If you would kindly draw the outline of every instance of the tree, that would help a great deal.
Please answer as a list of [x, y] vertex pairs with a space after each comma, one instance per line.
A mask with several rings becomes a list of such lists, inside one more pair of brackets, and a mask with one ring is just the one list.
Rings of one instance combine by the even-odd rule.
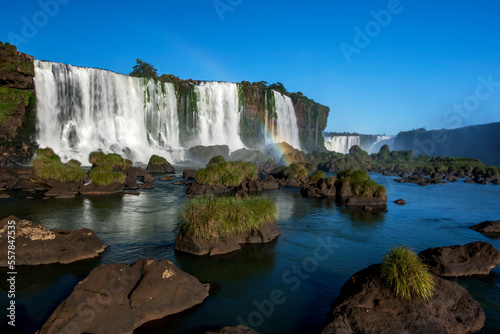
[[152, 65], [139, 59], [136, 59], [137, 63], [134, 67], [133, 65], [133, 71], [128, 75], [136, 77], [157, 78], [157, 69]]
[[276, 83], [274, 83], [268, 86], [268, 88], [279, 92], [285, 95], [288, 93], [283, 84], [284, 83], [278, 82]]

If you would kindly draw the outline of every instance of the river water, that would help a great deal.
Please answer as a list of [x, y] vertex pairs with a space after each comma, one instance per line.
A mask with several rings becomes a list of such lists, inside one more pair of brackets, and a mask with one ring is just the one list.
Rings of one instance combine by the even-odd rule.
[[[500, 186], [468, 184], [461, 182], [427, 186], [395, 183], [391, 177], [372, 174], [372, 178], [388, 188], [388, 213], [378, 214], [340, 207], [328, 200], [307, 199], [300, 196], [299, 189], [287, 188], [283, 190], [264, 191], [261, 195], [275, 201], [280, 211], [278, 223], [282, 235], [271, 244], [247, 246], [235, 253], [213, 257], [199, 257], [175, 252], [173, 246], [180, 224], [179, 213], [186, 200], [184, 193], [185, 187], [173, 185], [173, 181], [165, 182], [157, 181], [155, 189], [142, 191], [140, 196], [124, 195], [96, 197], [81, 197], [69, 200], [30, 200], [22, 199], [0, 200], [0, 218], [12, 215], [31, 220], [48, 228], [78, 229], [83, 228], [93, 229], [102, 241], [109, 246], [100, 258], [71, 265], [54, 265], [32, 268], [18, 268], [17, 283], [17, 333], [32, 333], [40, 327], [61, 301], [69, 295], [75, 285], [96, 265], [120, 262], [130, 264], [143, 257], [169, 260], [201, 281], [216, 283], [212, 293], [202, 305], [186, 312], [144, 325], [137, 333], [166, 333], [191, 332], [213, 326], [223, 326], [243, 323], [254, 328], [259, 333], [313, 333], [320, 329], [330, 308], [345, 281], [353, 274], [371, 264], [380, 262], [389, 247], [401, 245], [409, 246], [417, 252], [427, 248], [481, 241], [490, 242], [500, 250], [500, 240], [491, 239], [467, 228], [482, 221], [500, 219]], [[500, 333], [500, 269], [495, 268], [489, 276], [454, 280], [464, 287], [480, 302], [486, 313], [485, 333]], [[0, 306], [3, 311], [7, 307], [6, 282], [1, 281]], [[392, 202], [401, 197], [409, 204], [400, 207]], [[8, 330], [5, 316], [0, 330], [3, 334]], [[182, 179], [180, 172], [174, 181]]]

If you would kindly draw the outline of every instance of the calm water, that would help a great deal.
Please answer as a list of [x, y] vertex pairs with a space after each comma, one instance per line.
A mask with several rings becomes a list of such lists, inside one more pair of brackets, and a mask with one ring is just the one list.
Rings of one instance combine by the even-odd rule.
[[[280, 211], [278, 224], [282, 234], [277, 241], [269, 244], [248, 246], [236, 253], [210, 258], [177, 253], [172, 248], [180, 224], [178, 213], [185, 201], [184, 186], [176, 186], [169, 182], [157, 182], [155, 189], [142, 191], [140, 196], [115, 196], [80, 198], [69, 200], [0, 200], [0, 218], [12, 214], [41, 224], [49, 228], [55, 227], [67, 229], [92, 228], [109, 247], [99, 259], [66, 266], [57, 265], [34, 268], [19, 268], [17, 279], [17, 321], [23, 328], [17, 327], [20, 333], [31, 333], [38, 329], [60, 302], [70, 294], [73, 287], [97, 265], [118, 262], [129, 264], [143, 257], [171, 260], [183, 270], [195, 276], [201, 281], [217, 283], [214, 293], [200, 306], [193, 310], [149, 324], [137, 332], [158, 333], [188, 332], [212, 326], [234, 325], [242, 321], [260, 333], [297, 333], [318, 331], [341, 287], [352, 274], [380, 260], [390, 246], [407, 245], [417, 251], [430, 247], [469, 243], [478, 240], [490, 242], [500, 250], [500, 240], [490, 239], [466, 227], [483, 221], [500, 219], [500, 186], [468, 184], [461, 182], [423, 187], [412, 184], [398, 184], [390, 177], [371, 175], [374, 180], [388, 187], [388, 214], [374, 214], [340, 207], [330, 201], [301, 198], [298, 189], [291, 188], [280, 191], [265, 191], [261, 195], [276, 202]], [[500, 333], [500, 269], [494, 269], [490, 276], [456, 280], [480, 302], [487, 316], [485, 333]], [[6, 283], [1, 281], [0, 306], [4, 311], [7, 304]], [[401, 207], [391, 202], [399, 198], [405, 199], [409, 204]], [[1, 333], [6, 331], [4, 318], [2, 324]]]

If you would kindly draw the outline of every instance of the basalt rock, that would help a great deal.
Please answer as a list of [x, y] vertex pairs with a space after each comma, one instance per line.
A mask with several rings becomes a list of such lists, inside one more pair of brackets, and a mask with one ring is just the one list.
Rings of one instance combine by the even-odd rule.
[[469, 228], [482, 233], [499, 233], [500, 235], [500, 220], [496, 220], [498, 221], [486, 221], [476, 225], [469, 227]]

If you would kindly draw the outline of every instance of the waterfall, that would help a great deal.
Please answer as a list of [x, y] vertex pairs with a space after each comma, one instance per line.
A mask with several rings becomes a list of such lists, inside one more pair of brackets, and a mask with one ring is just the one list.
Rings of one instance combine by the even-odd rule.
[[374, 142], [368, 147], [367, 152], [370, 154], [374, 153], [378, 153], [383, 145], [388, 145], [392, 151], [395, 137], [393, 136], [379, 136], [381, 135], [377, 136], [375, 142]]
[[269, 129], [274, 135], [274, 141], [278, 143], [283, 141], [300, 150], [300, 144], [299, 133], [295, 111], [291, 98], [273, 90], [276, 108], [276, 127]]
[[329, 151], [333, 151], [344, 154], [348, 154], [351, 147], [355, 145], [360, 145], [361, 141], [361, 136], [334, 136], [330, 137], [325, 137], [325, 146]]
[[[186, 150], [195, 145], [228, 145], [231, 151], [246, 147], [240, 137], [241, 107], [238, 94], [238, 84], [222, 82], [202, 82], [194, 84], [192, 88], [188, 107], [182, 115], [178, 111], [181, 99], [173, 84], [151, 79], [133, 77], [95, 68], [87, 68], [35, 60], [35, 83], [37, 103], [37, 139], [40, 147], [51, 147], [63, 160], [76, 159], [84, 164], [88, 164], [88, 156], [93, 151], [100, 150], [106, 153], [119, 153], [134, 161], [147, 162], [152, 154], [158, 154], [174, 162], [186, 159]], [[285, 141], [296, 148], [300, 148], [297, 121], [293, 104], [290, 98], [279, 93], [275, 92], [266, 96], [273, 98], [269, 113], [266, 103], [266, 127], [273, 135], [274, 142]], [[180, 120], [181, 116], [185, 126], [181, 131]]]

